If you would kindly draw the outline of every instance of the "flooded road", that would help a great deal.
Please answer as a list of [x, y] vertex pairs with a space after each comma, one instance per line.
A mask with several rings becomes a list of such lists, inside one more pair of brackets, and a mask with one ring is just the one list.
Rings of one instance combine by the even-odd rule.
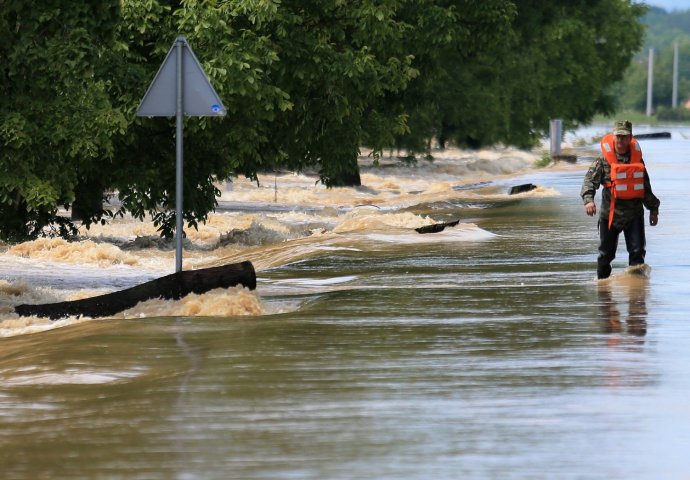
[[[517, 162], [513, 173], [486, 169], [470, 178], [477, 186], [466, 188], [443, 162], [419, 165], [415, 176], [367, 171], [371, 191], [342, 192], [342, 199], [304, 198], [303, 208], [288, 208], [274, 216], [265, 207], [282, 191], [266, 189], [261, 199], [238, 185], [224, 194], [216, 223], [224, 234], [239, 224], [249, 245], [222, 244], [204, 249], [201, 231], [186, 261], [191, 267], [249, 259], [258, 267], [257, 293], [243, 291], [217, 292], [196, 302], [214, 305], [204, 317], [180, 312], [181, 305], [155, 305], [109, 320], [68, 319], [56, 329], [3, 314], [0, 355], [0, 473], [3, 479], [26, 478], [448, 479], [463, 478], [687, 478], [690, 423], [687, 395], [690, 390], [690, 268], [688, 206], [690, 130], [674, 127], [672, 140], [640, 140], [660, 207], [659, 226], [647, 229], [649, 279], [627, 274], [622, 239], [611, 280], [596, 282], [596, 220], [586, 216], [578, 194], [593, 146], [580, 147], [578, 164], [535, 169]], [[123, 287], [170, 272], [174, 251], [124, 248], [96, 255], [90, 266], [35, 254], [47, 250], [31, 244], [27, 256], [5, 251], [0, 258], [5, 304], [91, 294]], [[413, 229], [429, 222], [456, 220], [460, 226], [421, 236]], [[535, 183], [539, 190], [511, 197], [504, 193], [517, 183]], [[577, 133], [586, 138], [606, 132], [604, 126]]]

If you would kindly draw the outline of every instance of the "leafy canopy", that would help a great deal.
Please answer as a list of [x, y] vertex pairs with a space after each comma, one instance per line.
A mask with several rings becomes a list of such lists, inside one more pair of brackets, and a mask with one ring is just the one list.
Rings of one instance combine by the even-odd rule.
[[[115, 0], [97, 3], [50, 0], [37, 7], [17, 0], [0, 3], [0, 79], [0, 227], [0, 238], [15, 240], [40, 235], [49, 226], [62, 235], [75, 231], [69, 220], [58, 214], [61, 206], [78, 212], [86, 225], [128, 212], [138, 218], [151, 216], [163, 235], [172, 236], [175, 223], [175, 131], [173, 118], [136, 118], [135, 110], [176, 36], [185, 35], [228, 110], [225, 118], [185, 118], [184, 221], [193, 228], [216, 207], [217, 182], [240, 175], [256, 179], [259, 172], [275, 169], [315, 170], [327, 186], [342, 185], [347, 175], [356, 174], [360, 146], [370, 147], [377, 156], [384, 148], [403, 147], [412, 152], [429, 152], [432, 140], [475, 147], [499, 142], [528, 147], [547, 127], [550, 118], [561, 118], [572, 125], [613, 109], [615, 99], [607, 88], [621, 78], [632, 55], [641, 45], [643, 6], [615, 0], [582, 0], [575, 2], [534, 2], [526, 0]], [[116, 210], [103, 209], [103, 201], [117, 193]]]

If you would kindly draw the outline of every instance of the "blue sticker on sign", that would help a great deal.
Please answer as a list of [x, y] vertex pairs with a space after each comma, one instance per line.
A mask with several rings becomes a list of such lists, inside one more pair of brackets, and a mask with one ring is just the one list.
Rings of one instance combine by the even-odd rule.
[[221, 113], [221, 106], [217, 104], [213, 104], [211, 107], [211, 110], [215, 113]]

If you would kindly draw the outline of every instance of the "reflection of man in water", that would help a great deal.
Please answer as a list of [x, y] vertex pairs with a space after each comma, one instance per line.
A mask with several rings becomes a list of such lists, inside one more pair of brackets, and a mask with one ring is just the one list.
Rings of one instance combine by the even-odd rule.
[[[645, 336], [647, 329], [647, 317], [646, 294], [647, 285], [645, 280], [634, 277], [628, 277], [629, 282], [620, 285], [628, 299], [626, 323], [628, 333], [637, 336]], [[600, 314], [602, 324], [606, 333], [614, 333], [623, 331], [623, 324], [621, 318], [621, 314], [616, 301], [613, 299], [612, 285], [607, 283], [603, 283], [599, 285], [598, 291]]]
[[629, 266], [644, 264], [646, 249], [643, 205], [650, 211], [650, 225], [655, 226], [658, 222], [659, 199], [653, 194], [639, 145], [632, 135], [632, 124], [625, 120], [616, 122], [612, 133], [604, 136], [601, 141], [602, 156], [595, 159], [585, 176], [581, 191], [586, 213], [590, 216], [594, 216], [597, 210], [594, 200], [596, 190], [603, 184], [602, 198], [599, 219], [599, 235], [600, 239], [597, 272], [598, 279], [609, 278], [611, 271], [611, 263], [615, 257], [620, 233], [623, 231], [629, 256]]

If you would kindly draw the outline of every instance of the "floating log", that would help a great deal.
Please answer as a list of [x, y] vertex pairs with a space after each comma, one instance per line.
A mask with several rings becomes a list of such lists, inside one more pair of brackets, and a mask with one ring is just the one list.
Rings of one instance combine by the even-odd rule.
[[639, 134], [633, 135], [637, 139], [667, 139], [671, 138], [671, 133], [669, 132], [654, 132], [656, 133], [651, 133]]
[[110, 316], [133, 307], [138, 303], [146, 300], [158, 298], [177, 300], [190, 293], [201, 294], [216, 288], [227, 288], [241, 284], [251, 290], [256, 289], [256, 276], [254, 268], [250, 261], [196, 270], [178, 272], [123, 290], [85, 299], [47, 304], [23, 304], [15, 307], [15, 312], [21, 316], [30, 316], [47, 317], [54, 320], [70, 316], [86, 316], [94, 318]]
[[455, 226], [459, 224], [459, 219], [454, 221], [448, 222], [435, 224], [419, 227], [415, 229], [418, 233], [422, 234], [431, 233], [436, 233], [442, 231], [447, 227], [451, 227]]
[[553, 155], [552, 159], [555, 161], [565, 161], [571, 163], [575, 163], [577, 160], [577, 155], [558, 154], [560, 155]]
[[530, 184], [525, 184], [514, 186], [513, 186], [508, 194], [513, 195], [519, 193], [527, 192], [536, 189], [537, 187], [536, 185], [529, 183]]
[[471, 190], [491, 185], [492, 181], [483, 181], [465, 185], [457, 185], [452, 187], [452, 189], [456, 191]]

